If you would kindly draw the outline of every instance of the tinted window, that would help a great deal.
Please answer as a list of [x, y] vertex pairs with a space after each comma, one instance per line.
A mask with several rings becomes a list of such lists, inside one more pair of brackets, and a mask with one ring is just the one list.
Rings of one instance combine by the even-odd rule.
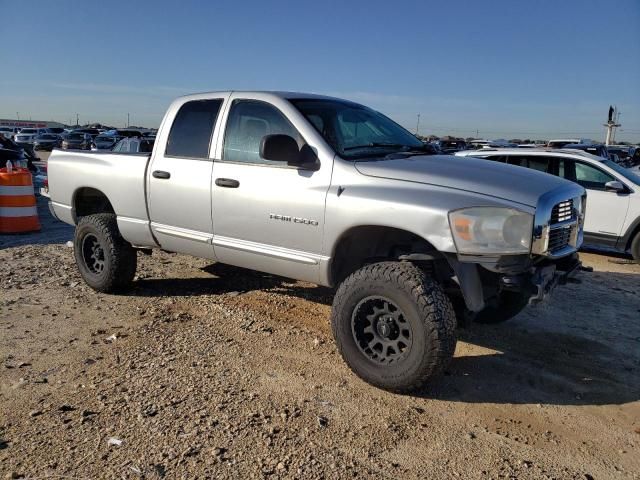
[[233, 103], [228, 120], [225, 134], [223, 159], [227, 161], [272, 164], [280, 164], [285, 162], [278, 162], [262, 159], [259, 154], [260, 143], [264, 136], [274, 134], [284, 134], [293, 137], [300, 147], [303, 143], [299, 134], [279, 110], [265, 102], [246, 100], [240, 100]]
[[518, 155], [508, 155], [508, 164], [525, 167], [547, 173], [549, 172], [549, 159], [545, 157], [538, 156]]
[[171, 128], [167, 142], [166, 155], [196, 158], [208, 158], [211, 138], [222, 100], [218, 99], [198, 100], [185, 103], [178, 112]]
[[546, 173], [548, 170], [549, 163], [547, 159], [543, 157], [530, 157], [527, 159], [528, 163], [528, 168], [536, 170], [542, 172]]
[[501, 163], [505, 163], [506, 161], [506, 156], [504, 155], [489, 155], [491, 156], [481, 157], [482, 158], [486, 158], [490, 160], [496, 161]]
[[575, 182], [588, 189], [601, 190], [605, 190], [605, 185], [607, 182], [615, 180], [612, 176], [597, 168], [580, 162], [575, 162]]

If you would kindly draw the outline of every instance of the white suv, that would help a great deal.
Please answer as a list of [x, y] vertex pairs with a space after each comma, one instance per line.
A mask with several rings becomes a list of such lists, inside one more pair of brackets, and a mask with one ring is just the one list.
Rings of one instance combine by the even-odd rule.
[[484, 150], [455, 152], [455, 156], [470, 156], [530, 168], [568, 179], [582, 185], [587, 191], [587, 205], [584, 229], [584, 245], [604, 247], [622, 252], [630, 252], [636, 261], [640, 261], [640, 176], [610, 160], [573, 149], [482, 149]]

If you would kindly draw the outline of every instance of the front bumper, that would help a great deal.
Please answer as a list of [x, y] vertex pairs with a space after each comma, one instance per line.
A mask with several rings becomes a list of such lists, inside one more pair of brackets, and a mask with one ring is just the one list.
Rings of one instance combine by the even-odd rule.
[[552, 259], [544, 257], [533, 259], [526, 255], [502, 257], [491, 262], [460, 262], [455, 255], [445, 255], [455, 275], [455, 281], [461, 290], [467, 309], [473, 312], [479, 312], [500, 297], [501, 292], [505, 291], [517, 293], [526, 297], [530, 303], [537, 303], [547, 298], [556, 286], [568, 283], [582, 267], [577, 252], [559, 259]]
[[576, 253], [575, 255], [566, 258], [559, 262], [552, 264], [536, 268], [530, 279], [531, 296], [529, 298], [529, 304], [536, 304], [541, 302], [552, 293], [556, 286], [565, 284], [572, 280], [581, 269], [582, 265]]

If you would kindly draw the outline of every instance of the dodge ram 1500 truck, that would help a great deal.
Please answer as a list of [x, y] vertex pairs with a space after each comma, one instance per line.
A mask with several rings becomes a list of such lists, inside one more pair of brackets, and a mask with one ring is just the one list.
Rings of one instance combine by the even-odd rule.
[[417, 389], [447, 366], [456, 346], [456, 326], [460, 321], [501, 322], [515, 315], [529, 303], [540, 300], [557, 284], [563, 282], [578, 269], [586, 195], [583, 187], [557, 177], [508, 165], [450, 156], [428, 155], [423, 143], [389, 118], [365, 106], [335, 98], [297, 93], [228, 91], [191, 95], [174, 100], [163, 119], [151, 155], [54, 151], [48, 165], [51, 210], [58, 219], [76, 226], [74, 245], [76, 265], [87, 284], [97, 291], [110, 292], [127, 287], [134, 280], [137, 250], [162, 249], [337, 288], [330, 320], [339, 351], [351, 369], [368, 383], [400, 393]]

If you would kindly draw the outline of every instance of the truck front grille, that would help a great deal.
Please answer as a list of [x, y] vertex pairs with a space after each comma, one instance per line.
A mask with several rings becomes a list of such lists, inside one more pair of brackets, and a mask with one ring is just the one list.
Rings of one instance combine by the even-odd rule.
[[574, 226], [569, 226], [567, 227], [563, 227], [550, 230], [549, 235], [548, 251], [552, 254], [561, 250], [570, 244], [570, 242], [573, 231]]
[[550, 224], [553, 224], [566, 221], [574, 218], [573, 199], [570, 199], [565, 201], [561, 202], [554, 206], [551, 215]]
[[577, 226], [575, 220], [577, 220], [577, 215], [573, 207], [573, 199], [560, 202], [553, 207], [549, 224], [549, 233], [548, 252], [552, 254], [559, 252], [571, 244], [571, 240], [573, 236], [574, 230]]

